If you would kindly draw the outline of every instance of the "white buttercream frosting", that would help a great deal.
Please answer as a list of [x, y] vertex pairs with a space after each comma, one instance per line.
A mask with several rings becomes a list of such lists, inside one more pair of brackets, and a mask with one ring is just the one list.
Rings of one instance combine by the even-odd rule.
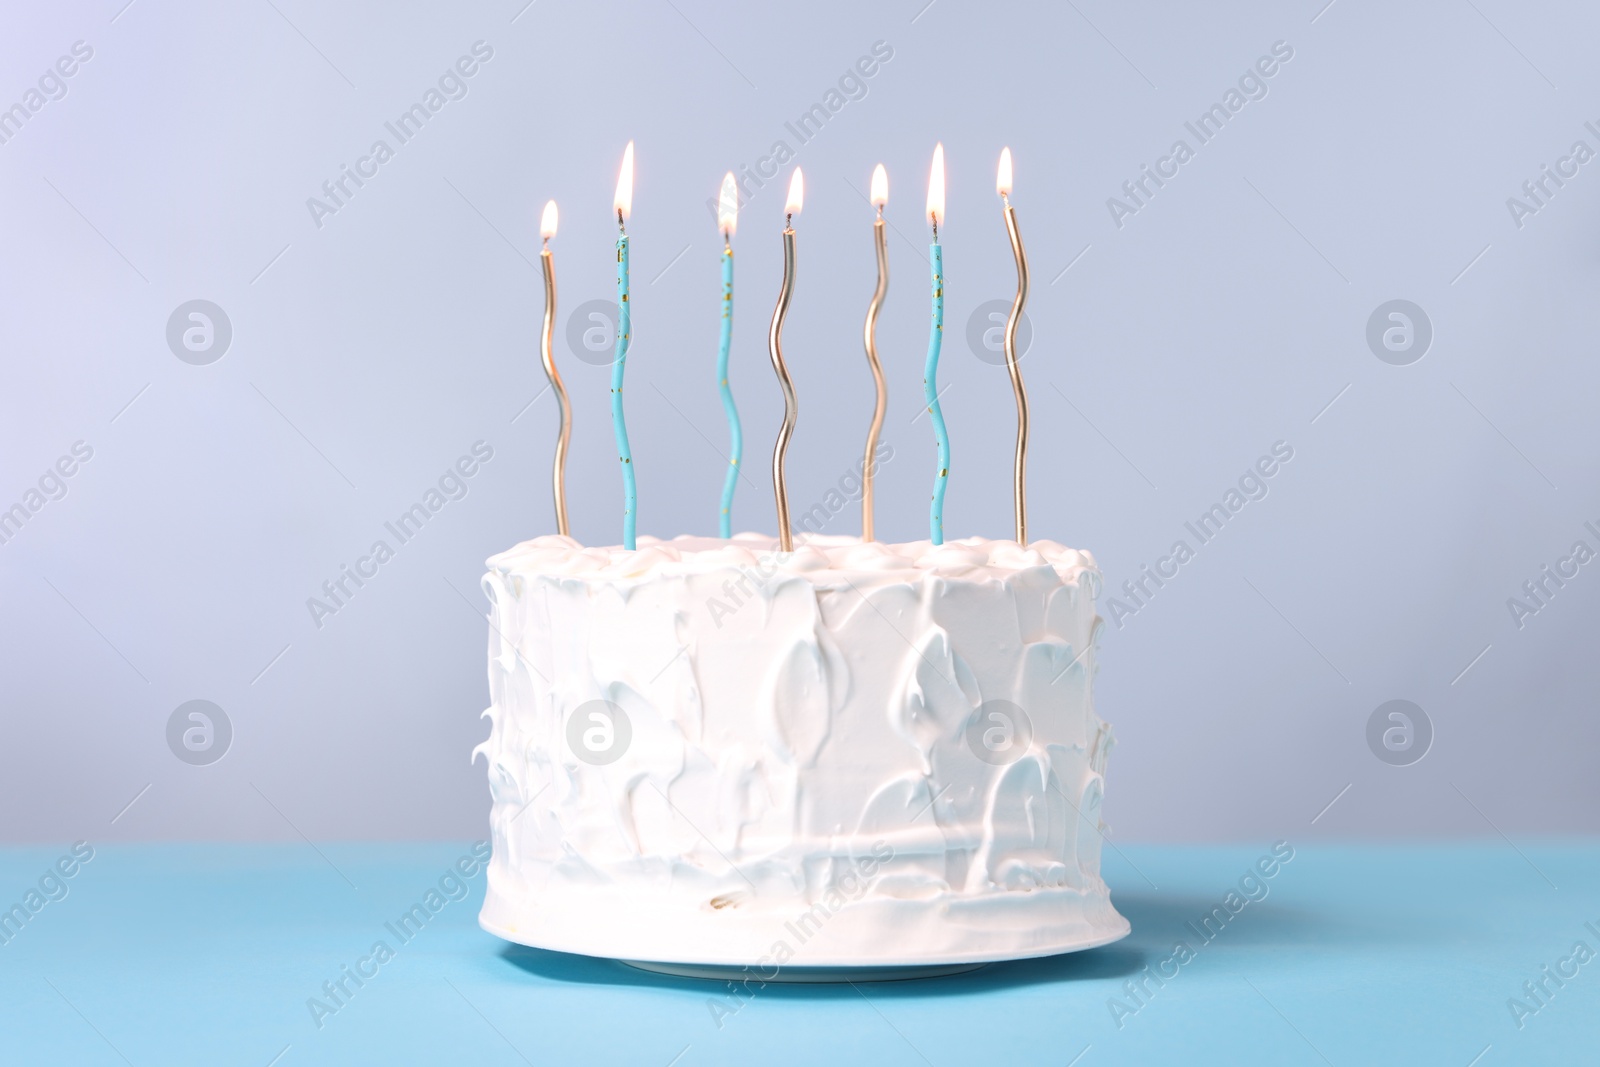
[[1128, 932], [1099, 874], [1101, 794], [1111, 731], [1092, 709], [1099, 574], [1091, 555], [1044, 540], [889, 544], [817, 535], [783, 555], [770, 538], [746, 534], [733, 539], [640, 537], [637, 551], [582, 546], [566, 537], [542, 536], [489, 559], [491, 733], [478, 750], [489, 759], [494, 850], [481, 924], [512, 941], [585, 954], [680, 963], [828, 966], [951, 963], [1046, 954], [1110, 942]]

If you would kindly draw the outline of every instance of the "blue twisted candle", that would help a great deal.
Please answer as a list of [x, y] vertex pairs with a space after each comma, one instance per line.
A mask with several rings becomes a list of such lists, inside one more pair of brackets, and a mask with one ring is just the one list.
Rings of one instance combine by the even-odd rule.
[[625, 232], [617, 241], [617, 283], [618, 321], [611, 381], [611, 408], [616, 444], [622, 469], [624, 489], [623, 548], [633, 550], [636, 546], [636, 483], [625, 419], [623, 400], [623, 385], [627, 353], [631, 334], [631, 318], [629, 298], [629, 243]]
[[930, 540], [934, 546], [942, 545], [944, 539], [943, 506], [950, 464], [949, 437], [939, 402], [937, 372], [942, 340], [944, 304], [942, 269], [942, 248], [939, 242], [939, 227], [945, 216], [945, 169], [942, 143], [936, 143], [928, 184], [927, 213], [932, 229], [930, 260], [932, 283], [932, 319], [929, 346], [924, 375], [924, 396], [934, 429], [937, 444], [938, 466], [930, 509]]
[[624, 222], [631, 211], [634, 162], [634, 144], [630, 140], [625, 150], [617, 184], [614, 206], [619, 227], [619, 238], [616, 245], [618, 319], [611, 382], [611, 409], [614, 432], [624, 483], [623, 547], [630, 551], [636, 549], [636, 484], [624, 414], [623, 387], [627, 354], [631, 337], [631, 314], [629, 298], [629, 244]]
[[932, 319], [924, 379], [924, 396], [933, 425], [937, 444], [938, 470], [934, 485], [930, 513], [930, 538], [933, 545], [942, 545], [944, 537], [943, 508], [950, 463], [950, 448], [948, 431], [943, 418], [938, 395], [937, 376], [938, 364], [941, 350], [944, 308], [942, 272], [942, 247], [936, 240], [930, 247], [932, 290]]
[[718, 362], [719, 388], [730, 430], [730, 459], [721, 498], [719, 531], [722, 538], [731, 538], [731, 509], [742, 456], [742, 430], [739, 415], [728, 379], [733, 305], [733, 254], [730, 246], [726, 246], [721, 261], [722, 285], [722, 307]]

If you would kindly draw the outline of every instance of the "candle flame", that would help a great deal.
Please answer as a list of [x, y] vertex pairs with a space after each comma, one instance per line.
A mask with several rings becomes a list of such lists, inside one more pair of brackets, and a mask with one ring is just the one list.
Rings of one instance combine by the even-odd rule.
[[633, 193], [634, 159], [634, 142], [630, 140], [626, 147], [617, 183], [614, 204], [615, 210], [624, 220], [630, 216]]
[[733, 172], [727, 172], [722, 182], [719, 195], [718, 222], [720, 231], [727, 237], [731, 237], [736, 230], [738, 199], [738, 192]]
[[944, 152], [942, 142], [935, 145], [928, 186], [927, 212], [936, 228], [945, 222], [945, 179]]
[[1013, 170], [1012, 159], [1009, 147], [1004, 147], [1000, 156], [997, 175], [997, 192], [1004, 197], [1009, 195], [1013, 186]]
[[881, 208], [886, 205], [888, 197], [888, 180], [884, 166], [880, 163], [875, 168], [872, 175], [870, 190], [870, 202], [876, 207]]
[[797, 167], [793, 174], [789, 187], [785, 211], [786, 215], [791, 215], [799, 213], [802, 207], [804, 183], [801, 169]]
[[546, 240], [555, 236], [557, 231], [558, 217], [557, 206], [555, 200], [549, 200], [544, 208], [541, 219], [540, 228], [541, 237]]

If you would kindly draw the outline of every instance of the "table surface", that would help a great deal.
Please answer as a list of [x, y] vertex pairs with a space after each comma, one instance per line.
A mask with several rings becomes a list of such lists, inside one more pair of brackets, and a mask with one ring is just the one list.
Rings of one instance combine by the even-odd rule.
[[[1600, 842], [1498, 840], [1455, 844], [1301, 845], [1273, 877], [1232, 891], [1272, 845], [1108, 848], [1105, 873], [1133, 935], [1101, 949], [922, 981], [801, 987], [771, 984], [738, 1001], [719, 983], [646, 974], [617, 963], [511, 946], [476, 928], [484, 876], [469, 879], [464, 899], [425, 898], [468, 847], [467, 843], [103, 846], [68, 879], [45, 878], [68, 847], [0, 849], [0, 907], [46, 882], [39, 909], [0, 948], [0, 1064], [187, 1064], [297, 1067], [304, 1064], [433, 1063], [507, 1064], [986, 1064], [1440, 1064], [1455, 1067], [1596, 1061], [1600, 1052], [1600, 909]], [[405, 941], [390, 927], [417, 902], [440, 909]], [[334, 1002], [322, 988], [358, 965], [373, 975]], [[1219, 905], [1230, 916], [1205, 939], [1194, 929]], [[370, 955], [380, 940], [393, 951], [382, 963]], [[1189, 946], [1183, 963], [1172, 956], [1177, 941]], [[1523, 986], [1543, 982], [1537, 1001]]]

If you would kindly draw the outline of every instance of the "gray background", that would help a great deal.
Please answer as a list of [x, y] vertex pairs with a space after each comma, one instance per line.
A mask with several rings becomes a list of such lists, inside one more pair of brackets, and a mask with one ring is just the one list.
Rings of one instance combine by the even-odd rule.
[[[1111, 592], [1157, 558], [1278, 439], [1295, 459], [1139, 613], [1106, 630], [1097, 700], [1119, 733], [1105, 813], [1120, 839], [1591, 832], [1599, 829], [1594, 704], [1600, 565], [1589, 565], [1519, 631], [1505, 601], [1600, 519], [1593, 427], [1600, 163], [1588, 165], [1519, 229], [1505, 202], [1600, 119], [1593, 51], [1600, 14], [1582, 3], [1420, 2], [957, 4], [713, 5], [693, 0], [609, 6], [542, 0], [449, 5], [114, 1], [8, 13], [0, 40], [0, 97], [15, 101], [78, 39], [95, 54], [0, 152], [5, 389], [0, 404], [0, 506], [10, 506], [80, 438], [95, 454], [0, 552], [3, 836], [13, 840], [477, 837], [486, 823], [488, 789], [468, 750], [485, 735], [483, 558], [554, 526], [546, 485], [556, 413], [536, 358], [538, 209], [556, 197], [562, 314], [611, 292], [612, 188], [624, 142], [638, 140], [633, 252], [636, 340], [628, 375], [642, 533], [714, 533], [725, 432], [714, 380], [718, 238], [704, 205], [724, 172], [788, 140], [807, 176], [799, 286], [786, 337], [802, 408], [789, 466], [796, 511], [819, 499], [858, 458], [872, 401], [858, 330], [873, 281], [867, 179], [878, 161], [890, 170], [893, 283], [879, 338], [892, 383], [879, 536], [924, 537], [934, 446], [916, 400], [926, 339], [925, 177], [935, 139], [948, 153], [946, 412], [955, 446], [946, 522], [952, 536], [1008, 534], [1012, 400], [1004, 370], [967, 350], [967, 316], [1013, 284], [992, 168], [1009, 143], [1034, 277], [1032, 531], [1097, 553]], [[784, 172], [746, 206], [739, 223], [734, 378], [750, 444], [736, 527], [772, 530], [767, 460], [781, 405], [763, 343], [778, 279]], [[577, 411], [570, 471], [574, 534], [591, 544], [619, 538], [620, 487], [606, 413], [607, 373], [560, 353]], [[339, 614], [315, 628], [305, 603], [480, 439], [495, 457]], [[480, 39], [495, 56], [338, 214], [316, 227], [305, 204]], [[1136, 215], [1115, 226], [1107, 204], [1280, 39], [1295, 58]], [[1424, 358], [1405, 367], [1380, 362], [1364, 339], [1372, 310], [1397, 297], [1425, 308], [1436, 335]], [[1417, 702], [1437, 734], [1422, 762], [1391, 767], [1368, 750], [1367, 718], [1391, 698]], [[232, 720], [232, 749], [209, 767], [181, 762], [167, 746], [168, 716], [193, 699], [213, 700]], [[173, 309], [196, 298], [225, 308], [234, 336], [222, 360], [197, 367], [176, 359], [164, 336]], [[895, 54], [807, 145], [785, 129], [881, 39]], [[829, 529], [856, 532], [854, 508]]]

